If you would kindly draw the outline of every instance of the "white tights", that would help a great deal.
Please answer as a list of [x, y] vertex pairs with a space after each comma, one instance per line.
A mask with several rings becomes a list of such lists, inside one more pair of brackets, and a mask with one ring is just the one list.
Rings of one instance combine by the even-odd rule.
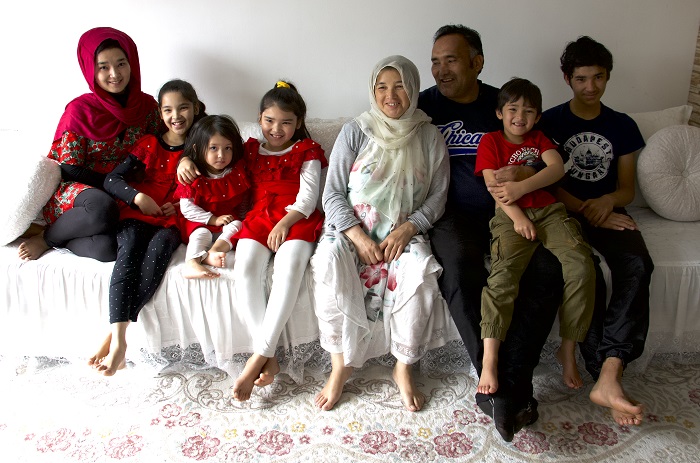
[[252, 239], [240, 239], [237, 245], [234, 268], [234, 276], [237, 305], [248, 325], [253, 331], [254, 353], [267, 357], [273, 357], [282, 331], [288, 320], [295, 305], [306, 267], [313, 252], [315, 244], [301, 240], [285, 241], [280, 247], [274, 258], [274, 268], [269, 299], [265, 297], [265, 283], [268, 264], [273, 253], [269, 248]]

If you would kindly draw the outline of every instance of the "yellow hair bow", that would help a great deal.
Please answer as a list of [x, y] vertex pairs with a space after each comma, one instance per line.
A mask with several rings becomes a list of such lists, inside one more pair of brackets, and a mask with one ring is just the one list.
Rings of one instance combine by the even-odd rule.
[[287, 83], [283, 81], [278, 81], [276, 84], [276, 88], [280, 88], [281, 87], [286, 88], [290, 88], [290, 85]]

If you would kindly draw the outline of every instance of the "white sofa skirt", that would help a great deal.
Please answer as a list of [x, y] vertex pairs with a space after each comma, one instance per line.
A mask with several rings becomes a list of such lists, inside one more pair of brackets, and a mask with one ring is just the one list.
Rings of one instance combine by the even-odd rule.
[[[36, 261], [22, 262], [17, 256], [19, 240], [0, 248], [0, 266], [3, 276], [0, 280], [0, 355], [89, 358], [108, 332], [108, 290], [112, 264], [78, 257], [65, 250], [52, 250]], [[252, 348], [251, 331], [236, 312], [232, 269], [222, 269], [220, 278], [213, 280], [187, 280], [180, 275], [184, 261], [184, 245], [174, 255], [163, 282], [152, 299], [140, 313], [138, 322], [128, 329], [128, 358], [133, 361], [147, 360], [160, 365], [185, 362], [219, 367], [232, 375], [238, 374]], [[673, 354], [676, 359], [700, 352], [700, 222], [674, 222], [661, 218], [648, 208], [632, 207], [628, 210], [639, 224], [655, 265], [651, 283], [651, 323], [644, 357], [631, 365], [636, 370], [643, 370], [654, 354]], [[307, 269], [294, 312], [280, 339], [278, 353], [284, 371], [297, 381], [308, 364], [327, 366], [326, 360], [318, 361], [324, 355], [318, 344], [318, 329], [311, 292], [311, 275]], [[458, 332], [453, 324], [449, 339], [459, 340]], [[552, 330], [554, 341], [558, 330], [556, 325]], [[609, 279], [609, 270], [604, 265], [604, 272]], [[227, 259], [232, 266], [236, 259]]]

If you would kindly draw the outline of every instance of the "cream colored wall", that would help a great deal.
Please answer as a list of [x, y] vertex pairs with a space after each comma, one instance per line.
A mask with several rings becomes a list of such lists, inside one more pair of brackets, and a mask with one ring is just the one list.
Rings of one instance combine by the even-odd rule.
[[310, 117], [354, 116], [367, 108], [366, 79], [374, 62], [390, 54], [403, 54], [418, 64], [424, 88], [433, 84], [430, 68], [431, 35], [445, 23], [464, 23], [482, 32], [486, 61], [482, 79], [498, 87], [513, 75], [530, 78], [543, 90], [545, 107], [566, 100], [570, 94], [559, 73], [558, 58], [566, 42], [587, 33], [607, 45], [616, 59], [605, 102], [618, 110], [635, 112], [659, 109], [687, 102], [700, 18], [700, 3], [696, 0], [615, 0], [531, 0], [523, 3], [501, 0], [356, 0], [343, 2], [327, 0], [215, 0], [195, 2], [191, 0], [124, 0], [110, 3], [79, 0], [55, 2], [11, 2], [0, 17], [0, 51], [2, 94], [0, 130], [18, 130], [29, 134], [27, 150], [46, 151], [66, 102], [88, 89], [78, 68], [75, 49], [80, 34], [91, 27], [109, 25], [125, 31], [135, 39], [140, 51], [144, 89], [154, 95], [162, 83], [175, 76], [191, 81], [212, 113], [227, 112], [239, 120], [254, 120], [259, 97], [281, 76], [296, 82], [308, 103]]

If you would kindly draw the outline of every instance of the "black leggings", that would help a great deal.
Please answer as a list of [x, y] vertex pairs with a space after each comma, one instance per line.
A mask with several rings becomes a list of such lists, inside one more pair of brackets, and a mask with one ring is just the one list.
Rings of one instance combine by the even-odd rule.
[[78, 194], [73, 203], [73, 207], [64, 213], [44, 231], [44, 239], [50, 247], [65, 247], [78, 256], [93, 258], [103, 262], [115, 261], [117, 248], [114, 233], [119, 217], [119, 209], [114, 199], [104, 191], [94, 188], [89, 188]]
[[177, 228], [166, 228], [149, 224], [135, 219], [128, 219], [119, 223], [116, 238], [118, 245], [117, 256], [110, 282], [109, 295], [109, 301], [110, 323], [130, 321], [136, 321], [139, 312], [155, 293], [165, 274], [171, 257], [181, 242], [180, 234]]

